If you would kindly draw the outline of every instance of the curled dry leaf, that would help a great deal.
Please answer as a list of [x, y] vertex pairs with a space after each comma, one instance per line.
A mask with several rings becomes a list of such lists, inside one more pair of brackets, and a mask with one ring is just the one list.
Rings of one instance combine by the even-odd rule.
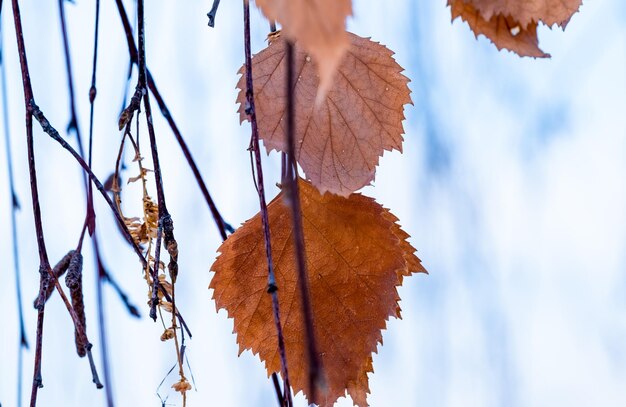
[[174, 329], [170, 327], [170, 328], [165, 329], [160, 338], [160, 340], [164, 342], [166, 341], [174, 338], [176, 334]]
[[[319, 107], [315, 103], [317, 86], [319, 82], [314, 65], [315, 60], [296, 44], [295, 69], [298, 78], [294, 89], [296, 117], [295, 121], [296, 159], [312, 183], [323, 193], [327, 191], [346, 196], [368, 184], [374, 179], [376, 167], [385, 150], [402, 150], [403, 135], [404, 105], [412, 103], [408, 86], [409, 79], [401, 73], [403, 69], [393, 58], [393, 52], [381, 44], [349, 33], [351, 46], [339, 66], [334, 83]], [[286, 94], [285, 79], [287, 74], [286, 53], [286, 41], [279, 37], [253, 58], [253, 77], [256, 114], [260, 136], [268, 151], [274, 149], [286, 152], [288, 148], [285, 135], [286, 125]], [[245, 68], [241, 67], [242, 76], [238, 84], [240, 91], [237, 99], [241, 122], [247, 118], [245, 110]]]
[[[165, 290], [171, 297], [173, 294], [173, 288], [172, 284], [168, 281], [167, 282], [167, 277], [163, 274], [159, 274], [158, 277], [159, 283], [162, 289]], [[160, 260], [160, 269], [164, 269], [164, 265]], [[154, 267], [154, 259], [152, 256], [152, 267]]]
[[[174, 312], [173, 311], [173, 304], [170, 302], [165, 301], [161, 300], [159, 303], [159, 305], [163, 311], [170, 313]], [[148, 302], [148, 305], [150, 305], [150, 302]]]
[[330, 88], [335, 70], [349, 45], [349, 40], [345, 30], [346, 18], [352, 14], [352, 7], [351, 0], [256, 0], [256, 4], [268, 19], [279, 22], [285, 35], [293, 42], [297, 42], [318, 61], [318, 70], [321, 80], [319, 93], [322, 98]]
[[499, 50], [504, 48], [514, 52], [521, 56], [540, 57], [550, 57], [538, 47], [537, 29], [539, 21], [549, 26], [556, 24], [564, 28], [572, 16], [580, 7], [582, 0], [448, 0], [451, 10], [453, 20], [460, 17], [467, 22], [476, 36], [481, 34], [490, 39]]
[[152, 170], [145, 168], [141, 167], [139, 175], [132, 177], [129, 178], [127, 182], [127, 184], [133, 183], [139, 180], [145, 180], [146, 177], [149, 171], [150, 173]]
[[[401, 285], [403, 277], [415, 272], [425, 272], [413, 248], [406, 240], [408, 236], [396, 222], [397, 218], [371, 198], [356, 193], [347, 198], [330, 194], [321, 195], [310, 183], [299, 181], [306, 255], [315, 333], [328, 390], [310, 402], [329, 407], [347, 392], [358, 406], [367, 406], [368, 380], [367, 374], [372, 371], [372, 353], [382, 341], [381, 332], [390, 316], [399, 317], [397, 286]], [[215, 274], [210, 284], [218, 310], [224, 308], [233, 319], [240, 352], [248, 348], [264, 361], [269, 375], [281, 370], [271, 299], [267, 292], [267, 266], [261, 219], [258, 213], [226, 240], [219, 249], [220, 254], [211, 269]], [[305, 332], [298, 286], [290, 209], [284, 204], [281, 192], [268, 206], [271, 240], [290, 379], [294, 392], [307, 391], [307, 356]]]

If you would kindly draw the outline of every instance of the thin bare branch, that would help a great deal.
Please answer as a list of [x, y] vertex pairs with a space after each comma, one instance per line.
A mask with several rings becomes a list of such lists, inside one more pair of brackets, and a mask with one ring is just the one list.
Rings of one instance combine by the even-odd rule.
[[[252, 128], [250, 148], [254, 155], [256, 168], [256, 177], [254, 177], [254, 166], [253, 170], [253, 176], [259, 199], [261, 217], [263, 226], [268, 272], [268, 280], [267, 291], [272, 297], [273, 314], [278, 338], [278, 343], [281, 366], [281, 373], [288, 398], [279, 398], [280, 406], [290, 406], [292, 402], [289, 390], [290, 386], [287, 360], [280, 316], [280, 310], [277, 293], [278, 289], [275, 278], [271, 247], [270, 228], [264, 188], [263, 174], [259, 144], [259, 138], [254, 101], [250, 31], [250, 13], [248, 0], [243, 0], [244, 16], [244, 39], [246, 74], [246, 110]], [[277, 394], [281, 393], [278, 387]]]

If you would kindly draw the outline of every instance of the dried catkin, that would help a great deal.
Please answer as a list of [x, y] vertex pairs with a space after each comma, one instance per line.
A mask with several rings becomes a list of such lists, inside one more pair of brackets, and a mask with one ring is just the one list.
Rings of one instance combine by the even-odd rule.
[[83, 298], [82, 285], [82, 272], [83, 258], [81, 252], [74, 252], [70, 261], [67, 274], [65, 278], [65, 285], [69, 288], [72, 306], [76, 315], [81, 329], [75, 329], [75, 340], [77, 353], [80, 357], [84, 357], [87, 352], [88, 341], [86, 335], [86, 321]]

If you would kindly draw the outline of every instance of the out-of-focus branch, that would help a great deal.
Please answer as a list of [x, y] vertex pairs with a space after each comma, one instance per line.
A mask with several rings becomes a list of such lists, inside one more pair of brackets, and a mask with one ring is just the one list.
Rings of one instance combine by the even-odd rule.
[[[13, 261], [18, 315], [18, 325], [19, 329], [18, 336], [19, 340], [17, 370], [16, 374], [17, 378], [17, 405], [21, 406], [23, 375], [23, 363], [24, 351], [29, 348], [25, 327], [21, 286], [21, 275], [19, 259], [16, 213], [20, 208], [19, 201], [16, 193], [14, 176], [11, 144], [10, 139], [8, 106], [7, 87], [5, 64], [3, 57], [4, 43], [0, 23], [0, 73], [2, 84], [2, 107], [4, 131], [7, 160], [6, 159], [9, 182], [9, 192], [8, 196], [11, 201], [11, 229]], [[0, 12], [2, 8], [2, 0], [0, 0]]]
[[287, 104], [287, 132], [286, 136], [288, 143], [286, 191], [292, 214], [293, 234], [296, 257], [296, 263], [298, 274], [298, 280], [302, 302], [302, 311], [304, 319], [307, 342], [309, 369], [309, 400], [315, 403], [317, 387], [323, 384], [324, 380], [319, 359], [314, 329], [313, 317], [310, 297], [304, 240], [300, 202], [295, 154], [295, 111], [294, 82], [295, 78], [294, 65], [294, 45], [287, 40], [287, 78], [286, 82]]
[[214, 27], [215, 23], [216, 14], [220, 3], [220, 0], [213, 0], [213, 4], [211, 9], [207, 14], [209, 20], [208, 24], [210, 27]]

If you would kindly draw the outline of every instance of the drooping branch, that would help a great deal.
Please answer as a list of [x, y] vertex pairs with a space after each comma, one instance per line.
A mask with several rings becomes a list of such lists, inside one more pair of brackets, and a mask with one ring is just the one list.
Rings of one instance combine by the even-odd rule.
[[[108, 352], [108, 346], [105, 316], [105, 310], [103, 288], [104, 281], [112, 281], [107, 270], [104, 266], [101, 257], [98, 237], [95, 231], [92, 234], [92, 242], [94, 253], [96, 272], [96, 282], [97, 304], [98, 326], [102, 364], [104, 377], [107, 406], [114, 407], [111, 373]], [[93, 152], [93, 141], [94, 119], [95, 101], [97, 93], [96, 82], [98, 47], [99, 40], [100, 10], [100, 0], [96, 0], [95, 5], [94, 40], [91, 82], [89, 92], [90, 111], [89, 122], [88, 159], [88, 164], [91, 169], [92, 166]], [[87, 195], [88, 207], [93, 208], [93, 184], [87, 181]], [[120, 297], [125, 305], [129, 307], [127, 298], [125, 293], [115, 284], [113, 287], [121, 294]], [[134, 315], [131, 308], [129, 308], [131, 314]], [[68, 76], [70, 76], [69, 71], [69, 63], [68, 66]], [[84, 158], [82, 150], [80, 155]]]
[[[224, 241], [227, 237], [227, 232], [232, 233], [234, 230], [231, 225], [224, 221], [214, 202], [186, 143], [163, 98], [159, 91], [153, 78], [146, 66], [147, 87], [154, 96], [161, 113], [168, 123], [186, 159], [213, 217], [219, 232]], [[121, 0], [115, 0], [126, 37], [131, 63], [138, 64], [138, 51], [134, 41], [133, 31], [124, 6]]]
[[[274, 265], [272, 255], [269, 220], [265, 195], [261, 157], [259, 145], [259, 136], [257, 124], [254, 99], [250, 32], [250, 13], [248, 0], [243, 0], [244, 14], [244, 36], [246, 79], [246, 112], [252, 127], [250, 149], [254, 157], [256, 169], [255, 186], [258, 193], [261, 217], [263, 226], [268, 272], [267, 292], [271, 294], [274, 320], [277, 333], [279, 352], [281, 364], [281, 372], [284, 382], [285, 397], [279, 397], [279, 403], [283, 406], [291, 406], [292, 402], [286, 354], [280, 315], [280, 310], [277, 292], [278, 288], [275, 280]], [[273, 381], [279, 396], [281, 392], [276, 380]], [[253, 166], [253, 176], [255, 169]]]
[[[109, 281], [120, 295], [120, 297], [133, 317], [138, 315], [137, 309], [129, 303], [126, 295], [117, 284], [112, 280], [102, 262], [100, 254], [99, 242], [95, 229], [95, 213], [93, 205], [93, 186], [86, 174], [81, 171], [85, 179], [85, 188], [87, 208], [84, 226], [79, 241], [77, 250], [81, 250], [85, 229], [89, 230], [92, 240], [95, 257], [98, 327], [101, 346], [101, 358], [103, 367], [107, 405], [113, 406], [113, 399], [112, 384], [107, 347], [106, 330], [104, 312], [104, 301], [102, 289], [103, 283]], [[95, 100], [97, 92], [96, 85], [100, 1], [96, 0], [94, 31], [94, 47], [91, 84], [89, 92], [90, 112], [88, 152], [86, 157], [76, 109], [71, 59], [67, 26], [65, 17], [64, 0], [59, 0], [58, 4], [64, 49], [70, 107], [70, 122], [68, 126], [68, 131], [73, 131], [77, 139], [78, 152], [83, 159], [87, 158], [89, 167], [92, 165], [93, 149], [93, 133]]]
[[[135, 95], [139, 94], [143, 100], [148, 130], [153, 163], [157, 195], [158, 215], [159, 219], [158, 224], [152, 281], [153, 287], [150, 308], [150, 317], [156, 321], [156, 307], [158, 303], [158, 272], [160, 261], [160, 252], [162, 239], [164, 234], [167, 243], [169, 233], [169, 239], [173, 240], [173, 224], [169, 213], [166, 204], [158, 152], [147, 85], [145, 42], [144, 13], [144, 4], [143, 0], [137, 0], [138, 29], [138, 83]], [[170, 254], [172, 261], [170, 262], [174, 267], [174, 272], [173, 283], [175, 283], [175, 276], [177, 268], [177, 249], [174, 254]], [[165, 226], [170, 227], [166, 230]]]
[[[167, 208], [164, 190], [157, 144], [147, 83], [146, 52], [145, 42], [144, 0], [137, 0], [138, 29], [138, 83], [137, 88], [143, 99], [149, 138], [157, 193], [158, 221], [152, 280], [152, 292], [150, 312], [151, 317], [156, 321], [156, 307], [159, 303], [157, 292], [159, 281], [160, 256], [162, 239], [170, 258], [167, 269], [171, 280], [171, 302], [173, 310], [176, 306], [175, 285], [178, 274], [178, 245], [174, 236], [174, 227], [173, 220]], [[183, 354], [185, 347], [185, 337], [183, 332], [181, 339], [181, 343], [179, 348], [176, 320], [172, 311], [172, 328], [174, 332], [173, 338], [175, 345], [178, 364], [180, 381], [172, 387], [182, 394], [183, 406], [186, 406], [186, 392], [191, 388], [184, 374]]]
[[[111, 210], [119, 226], [123, 236], [129, 243], [138, 257], [141, 263], [144, 268], [149, 267], [148, 262], [144, 257], [140, 248], [134, 241], [121, 215], [102, 184], [85, 161], [59, 134], [50, 124], [36, 104], [32, 110], [33, 115], [39, 122], [43, 131], [70, 153], [72, 156], [88, 175], [91, 181], [104, 199]], [[192, 335], [185, 321], [177, 308], [175, 311], [178, 319], [183, 327], [187, 332], [191, 338]], [[159, 289], [168, 302], [172, 302], [171, 298], [163, 286], [159, 283]]]
[[[74, 132], [77, 142], [78, 150], [83, 158], [85, 154], [76, 108], [73, 75], [68, 34], [67, 29], [64, 6], [65, 0], [58, 0], [58, 4], [62, 35], [68, 87], [70, 118], [67, 128], [68, 132]], [[95, 231], [95, 214], [91, 192], [89, 179], [84, 175], [85, 185], [87, 192], [87, 209], [85, 219], [85, 224], [91, 236]], [[83, 234], [78, 245], [81, 247]]]
[[219, 212], [212, 198], [188, 147], [169, 110], [163, 98], [159, 92], [149, 70], [147, 71], [148, 79], [148, 87], [150, 91], [154, 96], [161, 113], [168, 123], [175, 137], [181, 148], [182, 152], [185, 157], [204, 198], [208, 206], [223, 241], [227, 238], [227, 233], [233, 233], [234, 229], [230, 224], [225, 221]]
[[[12, 0], [12, 5], [15, 29], [22, 77], [22, 81], [24, 93], [26, 132], [28, 161], [32, 203], [40, 262], [40, 294], [52, 281], [63, 300], [73, 321], [76, 332], [85, 338], [85, 343], [89, 344], [88, 351], [90, 353], [91, 346], [77, 316], [68, 300], [50, 266], [46, 249], [42, 223], [38, 191], [33, 140], [33, 129], [32, 122], [34, 114], [33, 109], [36, 107], [29, 73], [19, 5], [17, 0]], [[43, 329], [45, 302], [38, 302], [38, 316], [36, 340], [35, 361], [31, 394], [31, 406], [35, 407], [38, 390], [42, 385], [41, 365]], [[90, 365], [94, 382], [98, 388], [102, 388], [95, 367], [90, 357]]]

